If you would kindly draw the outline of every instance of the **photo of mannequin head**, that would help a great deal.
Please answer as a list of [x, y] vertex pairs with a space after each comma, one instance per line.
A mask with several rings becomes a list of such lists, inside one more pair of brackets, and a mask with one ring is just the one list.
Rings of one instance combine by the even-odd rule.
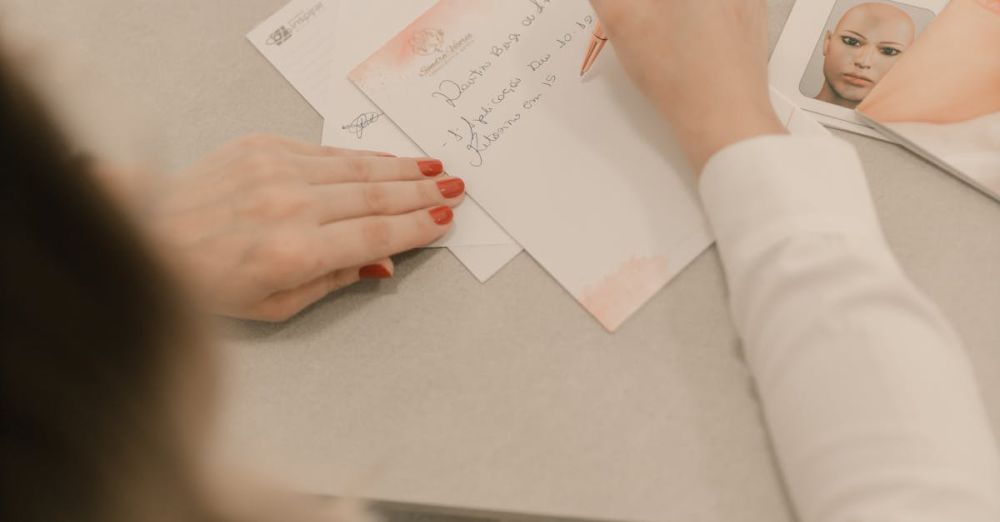
[[823, 42], [823, 85], [815, 99], [851, 109], [858, 105], [906, 51], [916, 38], [917, 28], [913, 19], [907, 12], [891, 4], [878, 2], [868, 2], [851, 7], [840, 19], [835, 27], [826, 31]]

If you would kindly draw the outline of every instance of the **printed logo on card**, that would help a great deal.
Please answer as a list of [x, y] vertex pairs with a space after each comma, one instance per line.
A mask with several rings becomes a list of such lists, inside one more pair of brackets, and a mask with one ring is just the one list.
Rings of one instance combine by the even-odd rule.
[[448, 43], [444, 30], [434, 28], [428, 28], [415, 31], [410, 38], [410, 47], [415, 56], [434, 56], [433, 61], [420, 68], [420, 77], [432, 76], [445, 67], [449, 62], [471, 46], [474, 42], [474, 36], [470, 33]]
[[282, 26], [279, 28], [270, 35], [266, 41], [267, 45], [275, 45], [280, 46], [291, 38], [292, 34], [291, 30], [287, 26]]
[[411, 37], [410, 44], [414, 54], [421, 56], [425, 56], [444, 52], [443, 46], [444, 42], [444, 31], [440, 29], [424, 29], [415, 32]]
[[290, 40], [295, 33], [303, 28], [310, 22], [314, 20], [325, 8], [324, 2], [319, 2], [313, 6], [296, 14], [288, 23], [281, 26], [271, 33], [266, 40], [267, 45], [279, 46]]

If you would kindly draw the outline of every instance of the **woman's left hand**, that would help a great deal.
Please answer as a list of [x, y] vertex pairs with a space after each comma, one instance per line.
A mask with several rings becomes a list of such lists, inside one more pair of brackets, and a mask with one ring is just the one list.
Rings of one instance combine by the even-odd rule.
[[431, 159], [407, 159], [371, 152], [342, 150], [295, 142], [276, 137], [254, 136], [231, 143], [170, 181], [154, 210], [154, 228], [166, 246], [168, 257], [179, 260], [181, 269], [214, 312], [239, 318], [282, 322], [332, 292], [365, 278], [390, 278], [394, 268], [389, 256], [432, 243], [449, 231], [453, 215], [451, 208], [463, 201], [464, 184], [460, 179], [442, 177], [442, 162]]

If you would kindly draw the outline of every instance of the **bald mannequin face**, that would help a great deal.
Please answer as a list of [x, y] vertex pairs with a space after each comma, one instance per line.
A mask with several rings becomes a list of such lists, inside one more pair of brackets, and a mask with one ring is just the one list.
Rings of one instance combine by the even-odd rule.
[[842, 17], [835, 30], [827, 32], [824, 43], [824, 67], [825, 83], [817, 99], [853, 109], [865, 98], [872, 89], [891, 68], [899, 57], [914, 42], [916, 31], [915, 23], [907, 13], [892, 5], [877, 3], [865, 3], [852, 8]]

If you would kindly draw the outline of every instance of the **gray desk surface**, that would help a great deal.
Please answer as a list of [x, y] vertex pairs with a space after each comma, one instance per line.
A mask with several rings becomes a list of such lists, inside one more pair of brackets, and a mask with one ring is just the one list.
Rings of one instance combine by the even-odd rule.
[[[641, 520], [735, 520], [775, 522], [792, 519], [736, 335], [728, 319], [725, 287], [716, 251], [707, 252], [617, 333], [609, 336], [524, 253], [488, 284], [480, 286], [446, 250], [404, 255], [395, 282], [361, 285], [327, 300], [285, 325], [234, 324], [229, 330], [224, 431], [231, 446], [249, 448], [257, 462], [310, 492], [359, 495], [383, 500], [475, 512]], [[152, 1], [98, 0], [4, 1], [39, 31], [69, 40], [107, 72], [114, 85], [161, 127], [168, 168], [179, 168], [231, 138], [250, 132], [268, 132], [319, 142], [321, 120], [244, 39], [244, 33], [283, 4], [283, 0]], [[844, 134], [861, 152], [887, 236], [907, 272], [940, 304], [965, 339], [998, 433], [1000, 424], [1000, 205], [893, 145]], [[772, 0], [771, 43], [775, 42], [793, 1]]]

